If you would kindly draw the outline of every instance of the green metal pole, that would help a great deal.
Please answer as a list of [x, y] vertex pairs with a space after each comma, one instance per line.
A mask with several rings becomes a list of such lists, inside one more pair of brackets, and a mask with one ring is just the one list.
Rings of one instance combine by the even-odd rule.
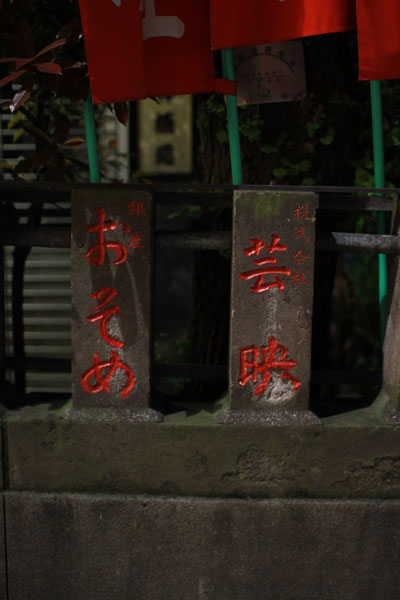
[[[241, 155], [239, 129], [237, 105], [236, 96], [228, 95], [226, 97], [227, 112], [228, 130], [230, 150], [232, 181], [233, 185], [241, 185], [243, 182]], [[233, 81], [235, 80], [233, 54], [232, 49], [222, 49], [223, 72], [224, 78]]]
[[[385, 175], [384, 152], [382, 114], [381, 95], [381, 86], [380, 81], [370, 81], [371, 108], [373, 145], [375, 187], [379, 188], [385, 186]], [[385, 332], [387, 287], [387, 266], [386, 255], [379, 253], [379, 293], [380, 321], [381, 339], [383, 344]], [[385, 214], [380, 210], [377, 214], [377, 228], [379, 234], [385, 234]]]
[[101, 178], [99, 164], [99, 159], [96, 135], [96, 128], [94, 118], [93, 105], [91, 95], [89, 90], [87, 98], [84, 101], [84, 116], [85, 132], [88, 154], [89, 165], [90, 183], [101, 183]]

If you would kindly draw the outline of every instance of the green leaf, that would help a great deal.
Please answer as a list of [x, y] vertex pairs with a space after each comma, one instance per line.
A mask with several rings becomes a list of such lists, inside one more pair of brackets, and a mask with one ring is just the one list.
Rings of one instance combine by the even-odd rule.
[[266, 145], [261, 146], [260, 150], [264, 153], [267, 154], [272, 154], [278, 151], [278, 150], [277, 146], [273, 146], [268, 144], [264, 144]]
[[257, 127], [250, 127], [247, 131], [247, 136], [250, 140], [253, 139], [257, 138], [260, 134], [260, 129]]
[[307, 126], [307, 133], [310, 138], [313, 138], [315, 134], [318, 130], [320, 127], [320, 123], [318, 123], [314, 122]]
[[311, 161], [306, 159], [302, 161], [293, 165], [294, 169], [298, 172], [305, 172], [309, 170], [311, 166]]
[[216, 133], [217, 140], [222, 143], [223, 143], [229, 140], [228, 131], [225, 129], [218, 129]]
[[22, 128], [20, 128], [14, 133], [13, 138], [13, 142], [16, 143], [25, 132], [26, 131]]
[[398, 144], [400, 141], [400, 127], [395, 127], [391, 132], [391, 141], [396, 144]]
[[332, 144], [333, 141], [335, 136], [335, 132], [333, 128], [329, 128], [325, 136], [319, 138], [320, 143], [327, 146]]
[[275, 168], [273, 171], [273, 175], [278, 178], [282, 178], [285, 177], [288, 173], [289, 172], [288, 169], [284, 168]]

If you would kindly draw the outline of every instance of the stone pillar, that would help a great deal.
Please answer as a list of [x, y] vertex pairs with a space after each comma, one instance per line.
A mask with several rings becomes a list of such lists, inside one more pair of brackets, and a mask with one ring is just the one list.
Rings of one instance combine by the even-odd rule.
[[[388, 423], [396, 424], [400, 424], [400, 256], [388, 257], [388, 279], [387, 318], [383, 352], [383, 363], [382, 386], [380, 393], [373, 406], [379, 417]], [[399, 235], [400, 229], [400, 211], [398, 197], [394, 201], [391, 231], [391, 235]]]
[[275, 425], [319, 423], [317, 417], [307, 410], [309, 397], [315, 232], [316, 197], [313, 193], [295, 192], [267, 192], [239, 191], [234, 193], [230, 361], [230, 408], [219, 416], [218, 421], [224, 423], [262, 423]]
[[161, 421], [161, 415], [149, 408], [151, 359], [150, 332], [152, 291], [153, 224], [153, 206], [151, 193], [142, 191], [94, 189], [74, 191], [72, 195], [72, 339], [73, 415], [79, 413], [89, 417], [95, 414], [92, 409], [101, 409], [102, 414], [137, 421]]

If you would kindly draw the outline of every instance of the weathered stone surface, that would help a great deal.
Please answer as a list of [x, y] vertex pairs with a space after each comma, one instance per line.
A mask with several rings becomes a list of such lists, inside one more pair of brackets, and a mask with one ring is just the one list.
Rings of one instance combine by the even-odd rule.
[[8, 599], [7, 592], [7, 586], [6, 563], [6, 553], [5, 532], [4, 509], [4, 498], [3, 493], [0, 493], [0, 598], [5, 600]]
[[398, 256], [391, 260], [392, 274], [392, 289], [389, 298], [390, 302], [386, 330], [384, 346], [383, 381], [381, 401], [385, 395], [388, 401], [385, 411], [390, 419], [397, 418], [400, 423], [400, 261]]
[[[400, 424], [400, 258], [397, 256], [387, 256], [388, 268], [388, 293], [386, 301], [387, 307], [387, 319], [384, 344], [383, 370], [382, 377], [382, 387], [379, 395], [374, 404], [374, 409], [381, 419], [390, 424]], [[398, 196], [393, 201], [393, 205], [391, 231], [392, 235], [400, 235], [400, 206]]]
[[[234, 201], [231, 318], [230, 393], [232, 415], [232, 422], [236, 422], [239, 413], [246, 422], [246, 411], [257, 411], [266, 413], [265, 421], [272, 425], [277, 419], [269, 418], [269, 413], [280, 410], [285, 411], [307, 409], [309, 393], [311, 330], [313, 286], [316, 196], [310, 193], [288, 192], [255, 192], [241, 191], [235, 193]], [[229, 414], [222, 417], [223, 422], [229, 422]]]
[[43, 405], [21, 409], [8, 415], [7, 430], [10, 490], [168, 494], [204, 496], [249, 497], [400, 498], [400, 428], [381, 425], [371, 413], [364, 425], [350, 416], [333, 425], [265, 427], [246, 425], [214, 425], [210, 417], [210, 424], [196, 425], [196, 418], [181, 419], [181, 423], [144, 424], [96, 419], [81, 422], [62, 418], [64, 409]]
[[[4, 461], [6, 461], [6, 457], [5, 457], [3, 452], [4, 444], [3, 440], [4, 434], [3, 427], [3, 423], [5, 419], [6, 410], [2, 407], [0, 407], [0, 464], [4, 464]], [[4, 468], [0, 470], [0, 491], [3, 490], [4, 486]]]
[[169, 499], [164, 498], [6, 493], [6, 502], [10, 600], [119, 600], [131, 598], [138, 600], [330, 600], [397, 599], [400, 582], [398, 559], [400, 549], [400, 501], [354, 501], [272, 500], [266, 501], [234, 500]]
[[[150, 384], [150, 331], [153, 231], [153, 210], [151, 193], [143, 191], [135, 192], [123, 190], [77, 190], [72, 193], [72, 260], [73, 350], [72, 363], [74, 408], [97, 407], [124, 407], [135, 410], [148, 408]], [[96, 368], [96, 359], [100, 366]]]

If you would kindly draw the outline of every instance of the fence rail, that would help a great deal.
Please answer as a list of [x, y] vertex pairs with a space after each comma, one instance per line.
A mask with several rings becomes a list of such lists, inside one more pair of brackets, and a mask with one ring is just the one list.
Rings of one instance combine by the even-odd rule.
[[[144, 189], [152, 191], [156, 206], [172, 206], [230, 207], [232, 203], [232, 192], [236, 190], [273, 191], [296, 191], [313, 192], [319, 195], [317, 211], [381, 211], [393, 213], [396, 209], [399, 190], [395, 189], [316, 187], [295, 188], [288, 186], [220, 186], [161, 185], [149, 186], [123, 185], [124, 191]], [[29, 213], [24, 203], [54, 205], [47, 209], [46, 215], [54, 218], [59, 216], [68, 217], [72, 189], [105, 189], [104, 185], [90, 184], [56, 185], [7, 182], [0, 184], [2, 206], [15, 205], [17, 217], [26, 217]], [[315, 249], [319, 252], [354, 252], [400, 256], [400, 237], [395, 235], [361, 234], [340, 232], [317, 233]], [[69, 225], [43, 225], [35, 227], [16, 224], [3, 219], [0, 229], [0, 245], [17, 247], [71, 248], [71, 229]], [[230, 250], [232, 246], [232, 231], [169, 231], [157, 230], [155, 234], [156, 247], [162, 249], [169, 248], [191, 250]], [[17, 356], [5, 356], [4, 341], [0, 345], [1, 368], [19, 371], [48, 372], [57, 373], [70, 371], [70, 361], [60, 358], [49, 358]], [[177, 378], [188, 377], [195, 379], [223, 380], [227, 378], [227, 365], [168, 364], [155, 364], [152, 376]], [[377, 372], [363, 373], [312, 370], [311, 383], [334, 385], [338, 382], [372, 384], [379, 383], [381, 374]], [[2, 303], [1, 321], [4, 322], [4, 307]], [[0, 285], [4, 296], [4, 281]], [[112, 185], [109, 189], [123, 188]]]

